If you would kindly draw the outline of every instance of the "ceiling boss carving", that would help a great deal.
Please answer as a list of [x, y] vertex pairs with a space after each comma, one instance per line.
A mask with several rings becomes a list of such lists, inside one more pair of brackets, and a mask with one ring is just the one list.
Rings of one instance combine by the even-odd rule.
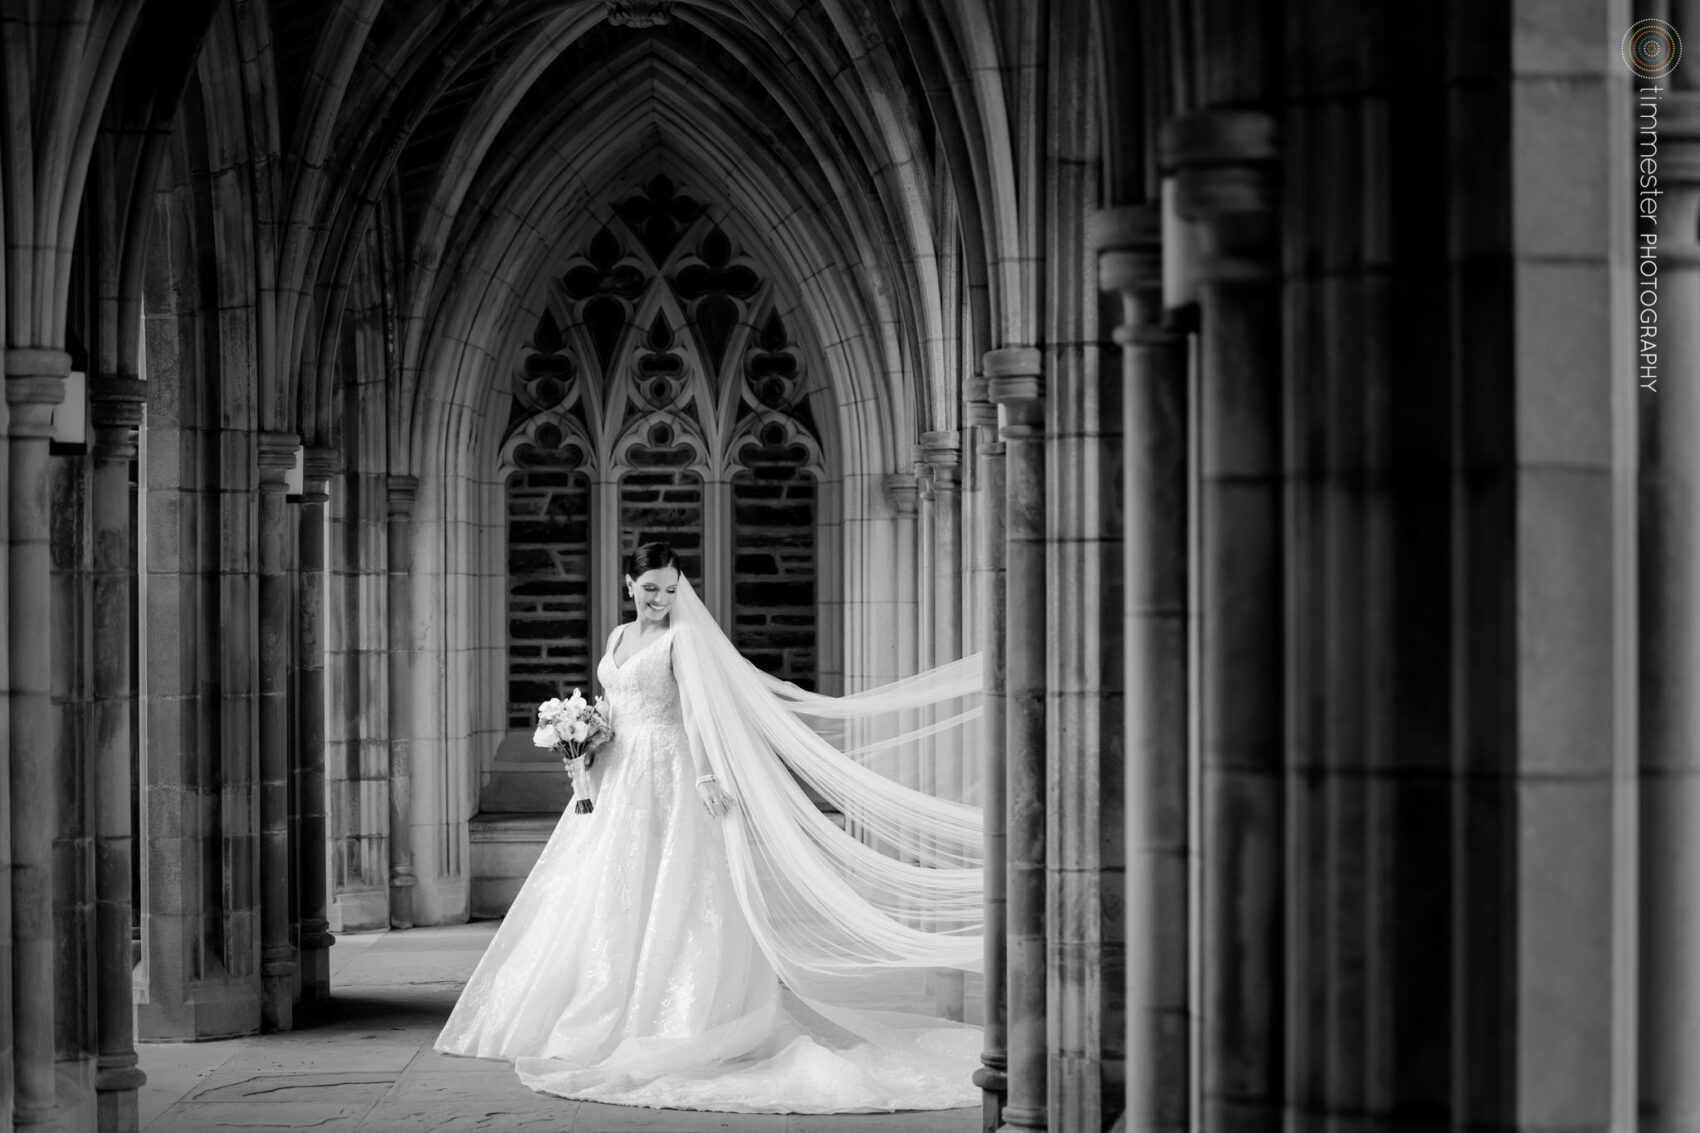
[[640, 28], [654, 27], [670, 23], [672, 16], [673, 0], [609, 0], [606, 5], [608, 21], [613, 25]]

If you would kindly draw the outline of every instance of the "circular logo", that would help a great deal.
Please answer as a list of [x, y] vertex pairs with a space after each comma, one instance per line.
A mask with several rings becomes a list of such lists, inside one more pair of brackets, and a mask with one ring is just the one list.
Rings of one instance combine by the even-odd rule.
[[1667, 22], [1657, 19], [1645, 19], [1634, 24], [1625, 35], [1622, 42], [1622, 52], [1625, 63], [1634, 73], [1644, 78], [1661, 78], [1671, 73], [1680, 61], [1682, 54], [1682, 41], [1675, 28]]

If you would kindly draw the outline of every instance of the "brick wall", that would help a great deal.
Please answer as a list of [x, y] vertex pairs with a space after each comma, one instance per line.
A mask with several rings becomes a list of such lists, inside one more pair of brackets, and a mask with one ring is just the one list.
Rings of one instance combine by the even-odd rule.
[[734, 555], [733, 624], [731, 634], [740, 651], [761, 668], [812, 690], [817, 675], [815, 506], [816, 482], [802, 471], [802, 449], [766, 446], [744, 450], [744, 463], [750, 471], [738, 473], [733, 482], [733, 539]]
[[[632, 468], [620, 480], [621, 563], [639, 544], [658, 540], [668, 542], [679, 555], [684, 571], [700, 591], [702, 562], [703, 490], [701, 479], [689, 469], [693, 453], [684, 446], [639, 446], [629, 449], [628, 458]], [[608, 585], [620, 586], [620, 578], [608, 580]], [[629, 602], [622, 609], [629, 616]]]
[[581, 472], [532, 469], [515, 472], [508, 482], [508, 594], [509, 646], [508, 665], [509, 727], [528, 728], [534, 724], [536, 704], [574, 686], [590, 688], [591, 668], [599, 651], [589, 640], [590, 551], [589, 546], [589, 478]]

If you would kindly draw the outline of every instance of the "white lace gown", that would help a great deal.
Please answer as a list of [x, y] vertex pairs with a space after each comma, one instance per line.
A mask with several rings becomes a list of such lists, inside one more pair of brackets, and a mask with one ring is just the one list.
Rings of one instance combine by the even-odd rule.
[[448, 1053], [512, 1061], [525, 1086], [550, 1094], [630, 1105], [740, 1112], [822, 1113], [944, 1108], [979, 1104], [969, 1076], [979, 1059], [973, 1031], [945, 1037], [953, 1049], [917, 1052], [864, 1043], [826, 1023], [784, 991], [745, 923], [728, 868], [725, 821], [709, 815], [699, 800], [671, 665], [670, 632], [618, 665], [606, 654], [597, 669], [612, 710], [615, 739], [597, 755], [597, 809], [584, 815], [567, 808], [438, 1038], [435, 1048]]

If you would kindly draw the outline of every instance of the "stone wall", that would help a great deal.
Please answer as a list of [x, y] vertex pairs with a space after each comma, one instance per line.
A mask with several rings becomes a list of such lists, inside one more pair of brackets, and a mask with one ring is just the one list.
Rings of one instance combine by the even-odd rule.
[[815, 542], [816, 482], [802, 468], [801, 449], [765, 448], [746, 450], [747, 472], [740, 472], [732, 481], [734, 567], [732, 636], [740, 651], [760, 668], [812, 690], [817, 674], [816, 594], [818, 569]]
[[[621, 561], [642, 542], [667, 541], [680, 556], [681, 566], [698, 590], [702, 590], [703, 483], [698, 475], [689, 468], [694, 454], [686, 446], [636, 445], [627, 456], [633, 468], [620, 479]], [[616, 587], [621, 580], [613, 578], [608, 584]], [[629, 602], [622, 607], [629, 613]]]
[[589, 638], [590, 549], [589, 544], [589, 478], [581, 472], [544, 469], [523, 469], [514, 473], [508, 483], [508, 726], [525, 729], [534, 724], [536, 704], [559, 694], [563, 686], [589, 688], [597, 650]]

